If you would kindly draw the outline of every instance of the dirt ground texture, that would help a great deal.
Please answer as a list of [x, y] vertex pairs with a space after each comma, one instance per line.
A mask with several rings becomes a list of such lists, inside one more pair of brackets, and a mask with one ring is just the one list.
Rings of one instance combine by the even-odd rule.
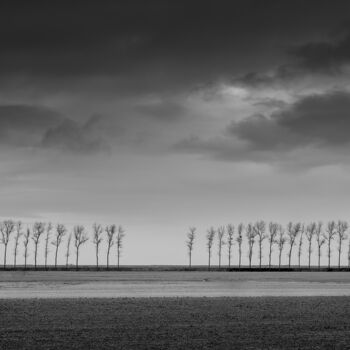
[[17, 271], [1, 271], [0, 276], [0, 298], [78, 298], [82, 297], [95, 298], [140, 297], [221, 297], [266, 296], [350, 296], [350, 272], [224, 272], [184, 271], [114, 271], [108, 272], [86, 271], [30, 271], [25, 272]]
[[129, 298], [107, 299], [52, 299], [0, 300], [0, 349], [6, 349], [298, 349], [347, 349], [350, 343], [350, 297], [261, 297], [259, 298]]

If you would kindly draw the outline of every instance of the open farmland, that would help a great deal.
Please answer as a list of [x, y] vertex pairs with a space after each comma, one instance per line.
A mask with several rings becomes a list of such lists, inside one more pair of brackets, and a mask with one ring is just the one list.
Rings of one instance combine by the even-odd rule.
[[56, 299], [0, 300], [0, 349], [7, 349], [135, 349], [263, 349], [345, 349], [350, 342], [350, 297], [304, 297], [300, 298], [280, 297], [265, 297], [263, 298], [131, 298], [107, 299]]
[[229, 297], [256, 296], [350, 296], [350, 272], [241, 272], [169, 271], [125, 271], [115, 272], [79, 271], [39, 271], [35, 272], [3, 271], [0, 274], [0, 298], [78, 298], [82, 297], [99, 298], [132, 297]]

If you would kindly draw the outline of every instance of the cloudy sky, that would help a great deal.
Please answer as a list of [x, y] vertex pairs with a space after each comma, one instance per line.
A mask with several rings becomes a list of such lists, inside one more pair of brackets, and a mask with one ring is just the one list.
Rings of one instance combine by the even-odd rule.
[[[285, 222], [290, 220], [349, 219], [350, 211], [350, 2], [346, 0], [330, 1], [314, 0], [156, 1], [11, 1], [0, 3], [0, 163], [1, 217], [21, 219], [27, 224], [37, 220], [89, 225], [93, 222], [122, 224], [127, 230], [124, 263], [177, 264], [186, 262], [185, 236], [188, 226], [197, 226], [200, 235], [194, 263], [206, 263], [204, 235], [209, 226], [261, 219]], [[84, 252], [83, 263], [94, 262], [90, 245]]]

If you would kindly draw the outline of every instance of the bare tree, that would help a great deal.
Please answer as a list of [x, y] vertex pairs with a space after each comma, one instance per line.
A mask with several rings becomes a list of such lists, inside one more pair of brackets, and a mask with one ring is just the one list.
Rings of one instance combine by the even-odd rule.
[[224, 238], [225, 234], [225, 229], [222, 225], [221, 227], [219, 227], [217, 231], [218, 245], [218, 249], [219, 265], [218, 263], [219, 268], [221, 268], [221, 264], [222, 248], [225, 244]]
[[196, 229], [195, 227], [191, 227], [190, 226], [189, 231], [187, 234], [187, 239], [186, 244], [188, 249], [189, 261], [189, 268], [191, 268], [192, 264], [192, 253], [194, 245], [194, 242], [196, 234]]
[[331, 252], [331, 243], [336, 233], [336, 225], [335, 221], [329, 221], [327, 225], [326, 231], [324, 235], [324, 237], [327, 243], [328, 249], [328, 268], [330, 268]]
[[255, 236], [259, 237], [258, 238], [259, 252], [259, 268], [261, 268], [262, 258], [262, 246], [263, 242], [267, 237], [266, 233], [265, 235], [266, 226], [265, 222], [262, 220], [256, 222], [253, 228], [255, 232]]
[[294, 247], [296, 243], [296, 239], [301, 229], [301, 224], [299, 223], [294, 224], [294, 226], [292, 222], [289, 222], [287, 226], [287, 240], [290, 246], [288, 255], [289, 259], [289, 264], [288, 262], [289, 269], [291, 266], [291, 260], [293, 248]]
[[302, 247], [303, 245], [303, 238], [305, 230], [304, 224], [303, 226], [302, 224], [300, 231], [299, 243], [298, 248], [298, 266], [300, 270], [301, 264]]
[[249, 223], [246, 228], [246, 234], [248, 241], [248, 248], [249, 248], [248, 252], [249, 264], [249, 268], [251, 268], [251, 265], [253, 253], [253, 248], [254, 246], [256, 233], [251, 223]]
[[322, 226], [323, 226], [322, 222], [319, 221], [316, 227], [315, 236], [316, 234], [316, 239], [318, 250], [318, 269], [320, 269], [321, 249], [322, 247], [325, 242], [325, 240], [324, 236], [322, 232]]
[[17, 263], [18, 247], [20, 238], [22, 235], [23, 234], [22, 229], [22, 225], [21, 221], [17, 221], [15, 225], [15, 230], [16, 232], [14, 246], [14, 267], [16, 268]]
[[306, 228], [305, 235], [307, 239], [308, 243], [308, 264], [309, 270], [311, 267], [311, 261], [312, 245], [312, 241], [317, 231], [317, 227], [315, 222], [313, 222], [306, 226]]
[[269, 234], [268, 238], [269, 246], [269, 268], [271, 268], [271, 262], [273, 247], [273, 245], [277, 243], [276, 237], [278, 232], [278, 224], [276, 223], [270, 222], [269, 225]]
[[80, 225], [76, 225], [73, 230], [74, 238], [74, 243], [76, 250], [76, 269], [78, 269], [79, 263], [79, 252], [80, 246], [88, 241], [88, 237], [86, 232], [84, 226]]
[[99, 265], [99, 247], [103, 239], [102, 238], [103, 229], [101, 225], [96, 223], [94, 223], [93, 226], [93, 242], [95, 246], [96, 262], [96, 266], [98, 269]]
[[122, 251], [123, 245], [123, 240], [125, 236], [125, 232], [122, 226], [119, 225], [118, 227], [116, 240], [117, 250], [117, 267], [119, 270], [120, 264], [120, 259]]
[[72, 237], [72, 233], [70, 233], [67, 240], [66, 249], [66, 255], [65, 253], [66, 259], [66, 268], [68, 268], [69, 260], [70, 252], [70, 248]]
[[283, 249], [286, 241], [285, 232], [284, 227], [283, 229], [282, 225], [278, 225], [278, 237], [277, 242], [279, 253], [279, 270], [281, 266], [281, 258]]
[[348, 268], [350, 268], [350, 241], [349, 239], [348, 252]]
[[342, 249], [342, 245], [343, 241], [347, 239], [347, 237], [346, 232], [348, 228], [348, 223], [345, 221], [343, 221], [339, 220], [337, 224], [337, 228], [336, 228], [338, 236], [338, 268], [340, 268], [340, 264]]
[[11, 234], [12, 234], [15, 228], [15, 224], [14, 221], [10, 220], [4, 220], [0, 225], [0, 229], [2, 236], [1, 241], [4, 245], [4, 269], [6, 268], [7, 250], [7, 249]]
[[208, 270], [210, 270], [211, 262], [211, 258], [212, 248], [215, 236], [215, 231], [213, 227], [211, 227], [207, 232], [207, 237], [206, 235], [207, 240], [208, 258]]
[[45, 252], [44, 250], [45, 260], [45, 270], [47, 267], [47, 262], [49, 250], [49, 242], [51, 234], [52, 228], [53, 228], [51, 223], [49, 222], [46, 228], [45, 246]]
[[28, 246], [31, 233], [30, 229], [28, 227], [24, 235], [24, 239], [23, 243], [24, 247], [24, 260], [25, 258], [24, 266], [26, 270], [27, 264], [27, 259], [29, 254], [28, 253]]
[[238, 265], [240, 270], [241, 266], [242, 249], [243, 235], [243, 231], [244, 227], [242, 223], [240, 223], [237, 228], [237, 234], [236, 241], [238, 244], [239, 261]]
[[63, 238], [67, 231], [65, 226], [62, 224], [57, 224], [56, 229], [56, 231], [55, 240], [50, 243], [56, 247], [55, 252], [55, 268], [57, 268], [57, 263], [59, 246], [61, 245]]
[[35, 247], [34, 255], [35, 263], [34, 262], [35, 270], [37, 267], [37, 258], [38, 246], [40, 239], [41, 236], [45, 230], [45, 224], [41, 222], [35, 222], [33, 228], [33, 232], [32, 239], [34, 243]]
[[111, 247], [114, 245], [114, 238], [116, 231], [116, 227], [113, 223], [113, 225], [108, 225], [105, 229], [105, 231], [107, 235], [107, 270], [109, 267], [109, 259]]
[[228, 266], [230, 269], [231, 265], [231, 262], [232, 248], [234, 241], [234, 227], [232, 224], [228, 224], [230, 225], [227, 225], [227, 238], [228, 256]]

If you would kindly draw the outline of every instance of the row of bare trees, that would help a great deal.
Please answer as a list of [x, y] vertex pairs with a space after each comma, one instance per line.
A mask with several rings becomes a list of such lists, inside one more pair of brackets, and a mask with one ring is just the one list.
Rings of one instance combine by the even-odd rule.
[[[321, 222], [312, 222], [308, 224], [296, 223], [289, 222], [285, 227], [275, 222], [266, 223], [265, 221], [262, 220], [244, 225], [241, 222], [236, 228], [231, 224], [214, 229], [212, 226], [206, 233], [206, 243], [208, 254], [208, 267], [210, 270], [214, 242], [217, 241], [218, 264], [220, 269], [222, 262], [222, 257], [224, 246], [227, 246], [228, 265], [230, 269], [235, 243], [237, 245], [238, 263], [238, 267], [241, 268], [242, 260], [242, 246], [245, 236], [248, 251], [247, 252], [250, 269], [252, 266], [252, 262], [254, 247], [257, 242], [258, 250], [259, 267], [262, 267], [264, 241], [267, 241], [268, 257], [268, 267], [271, 268], [272, 255], [275, 247], [277, 247], [278, 253], [278, 266], [280, 269], [283, 251], [287, 248], [288, 266], [290, 269], [292, 261], [293, 250], [297, 249], [298, 263], [298, 267], [301, 268], [301, 258], [304, 244], [307, 248], [308, 267], [311, 268], [311, 258], [314, 245], [316, 244], [318, 263], [320, 269], [322, 248], [325, 244], [327, 250], [328, 264], [329, 269], [331, 265], [332, 247], [332, 242], [335, 241], [338, 254], [338, 267], [341, 268], [341, 258], [344, 248], [344, 242], [348, 237], [347, 233], [349, 226], [346, 221], [330, 221], [325, 225]], [[192, 255], [194, 248], [196, 237], [196, 227], [190, 227], [187, 236], [186, 242], [189, 258], [189, 267], [192, 267]], [[349, 239], [348, 256], [348, 267], [350, 267], [350, 241]]]
[[[21, 221], [5, 220], [0, 223], [1, 242], [4, 246], [4, 252], [3, 265], [5, 269], [7, 265], [7, 253], [10, 240], [13, 236], [13, 266], [16, 268], [19, 249], [21, 242], [23, 246], [24, 266], [26, 269], [31, 241], [33, 243], [34, 259], [34, 267], [37, 268], [38, 250], [43, 237], [44, 241], [44, 267], [48, 268], [48, 260], [50, 249], [50, 244], [55, 247], [54, 262], [55, 269], [58, 265], [58, 258], [59, 248], [62, 246], [64, 238], [67, 237], [65, 244], [65, 264], [68, 268], [72, 240], [75, 250], [75, 255], [76, 259], [75, 264], [78, 269], [79, 263], [79, 255], [81, 247], [90, 239], [87, 231], [83, 225], [75, 225], [70, 233], [64, 224], [58, 224], [54, 227], [51, 223], [36, 222], [31, 226], [24, 228]], [[96, 259], [96, 267], [99, 268], [99, 252], [101, 244], [105, 238], [107, 246], [106, 264], [108, 269], [111, 249], [116, 244], [117, 252], [117, 266], [119, 269], [125, 231], [121, 226], [107, 225], [104, 229], [102, 225], [94, 223], [92, 227], [92, 241], [95, 247]]]

